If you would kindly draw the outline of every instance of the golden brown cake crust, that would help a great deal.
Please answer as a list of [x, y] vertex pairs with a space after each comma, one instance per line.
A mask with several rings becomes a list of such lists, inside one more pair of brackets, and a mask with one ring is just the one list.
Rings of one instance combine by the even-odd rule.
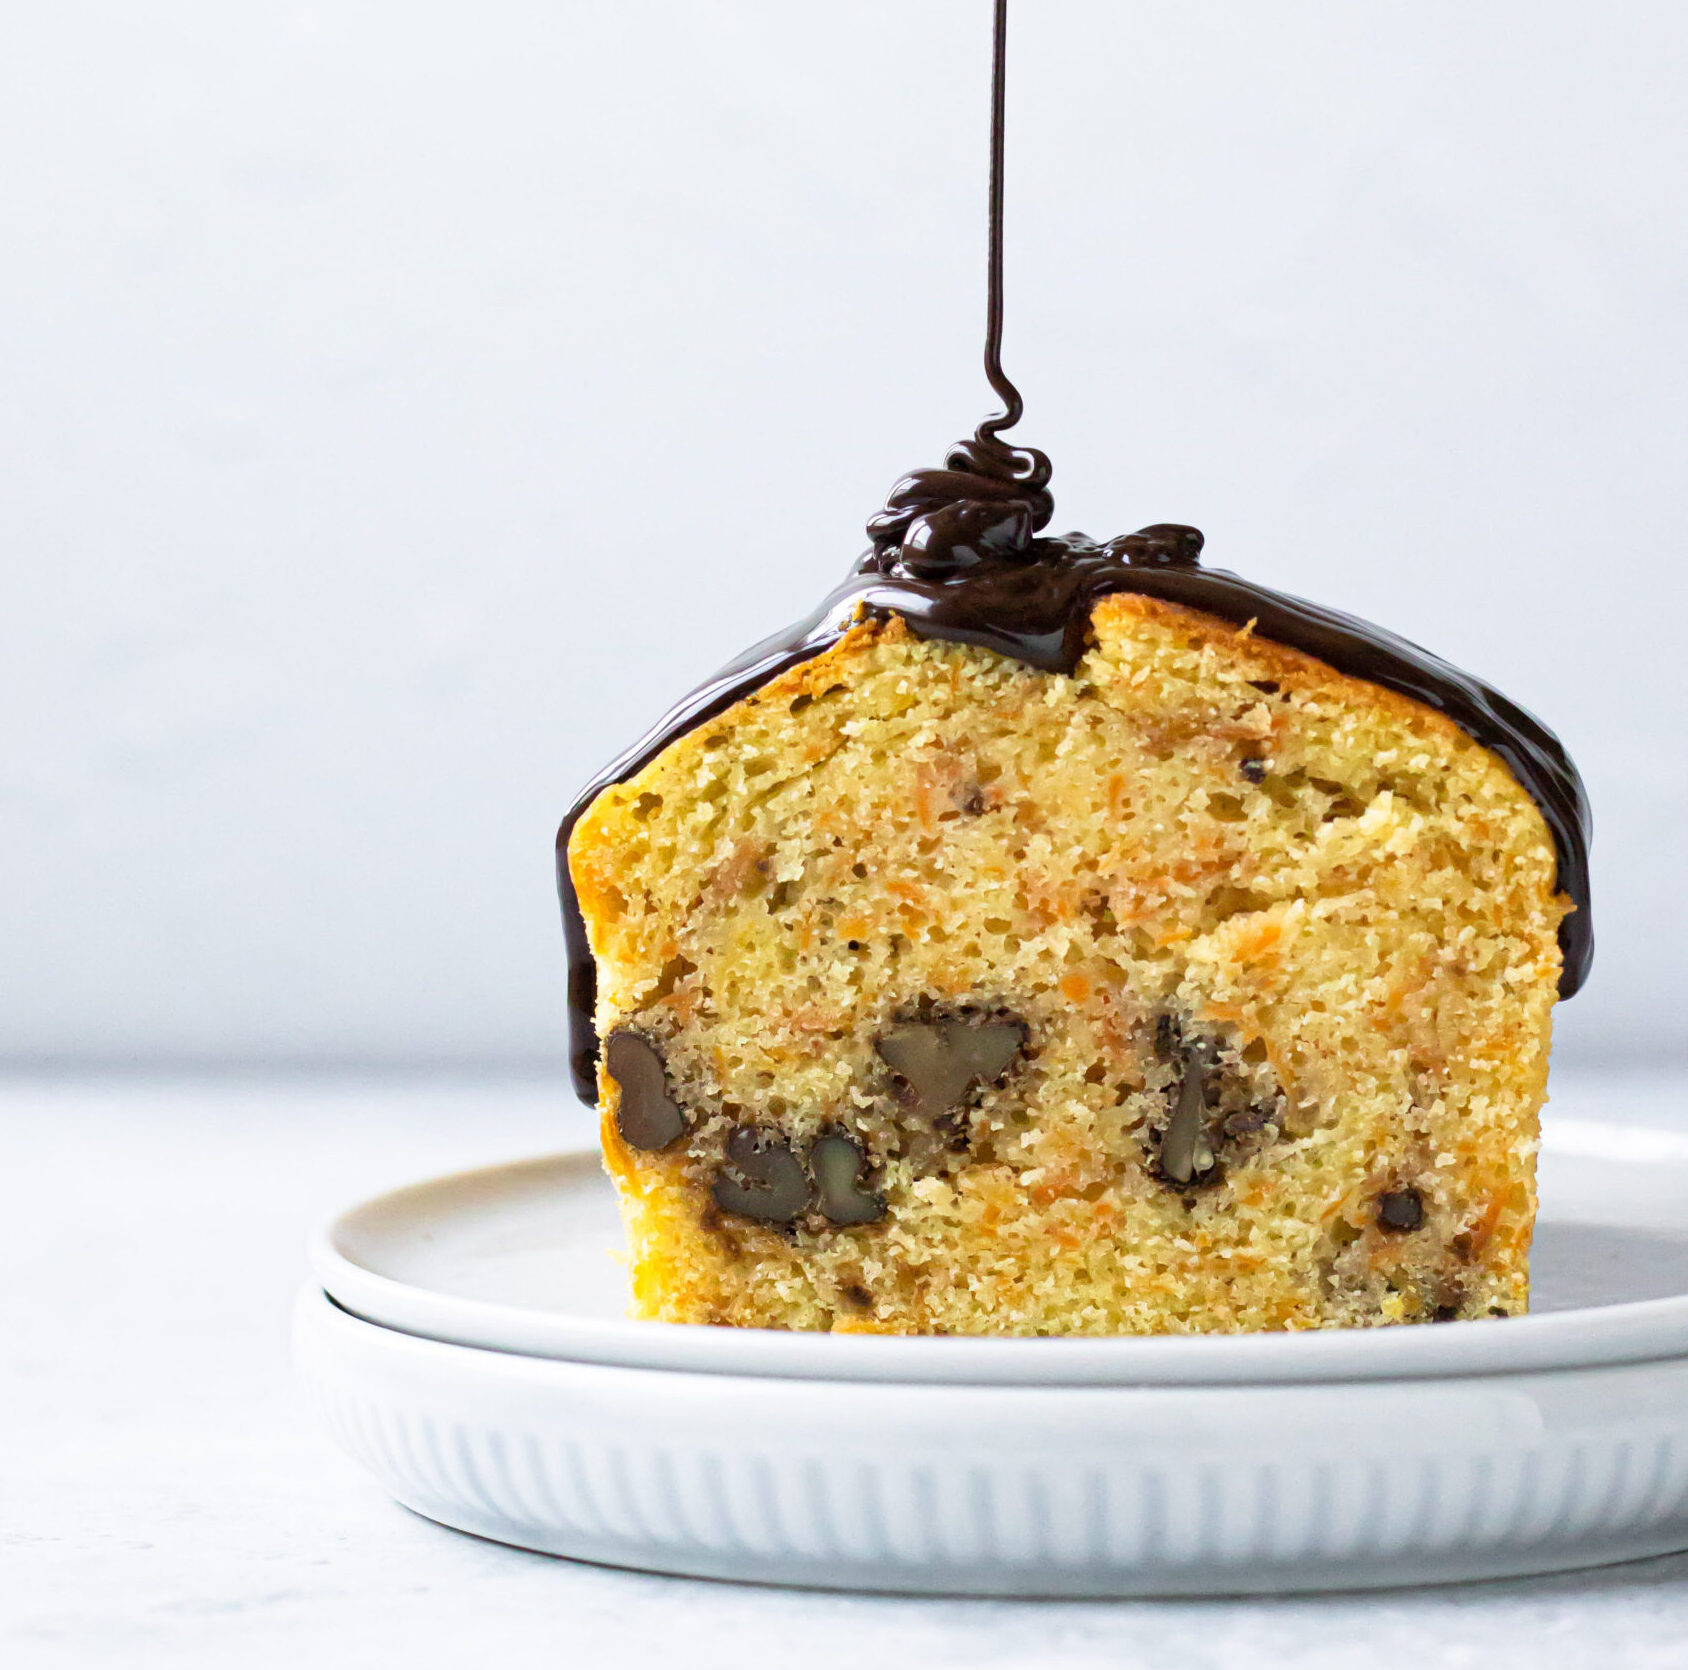
[[[635, 1314], [671, 1320], [876, 1331], [1098, 1333], [1316, 1327], [1517, 1313], [1525, 1307], [1536, 1137], [1559, 964], [1553, 846], [1538, 809], [1499, 760], [1434, 711], [1206, 615], [1123, 593], [1095, 607], [1092, 647], [1071, 676], [1038, 672], [979, 648], [919, 640], [900, 620], [866, 624], [675, 742], [627, 783], [603, 791], [575, 828], [568, 857], [599, 974], [599, 1032], [633, 1034], [654, 1053], [683, 1134], [658, 1150], [623, 1141], [618, 1082], [600, 1069], [603, 1144], [628, 1229]], [[996, 1079], [972, 1081], [943, 1109], [900, 1075], [887, 1039], [901, 1026], [954, 1042], [990, 1025], [1023, 1027], [1025, 1042]], [[842, 1210], [821, 1186], [822, 1157], [863, 1162]], [[744, 1215], [783, 1186], [805, 1203], [782, 1223]]]

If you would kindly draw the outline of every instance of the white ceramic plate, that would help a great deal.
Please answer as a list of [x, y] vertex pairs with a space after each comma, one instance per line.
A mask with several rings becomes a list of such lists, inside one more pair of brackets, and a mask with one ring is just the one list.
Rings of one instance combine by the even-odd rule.
[[567, 1154], [449, 1176], [379, 1197], [334, 1219], [312, 1242], [309, 1257], [322, 1286], [345, 1310], [380, 1324], [436, 1340], [567, 1360], [691, 1371], [815, 1378], [992, 1384], [1249, 1383], [1506, 1371], [1688, 1355], [1688, 1138], [1640, 1129], [1565, 1122], [1549, 1130], [1541, 1165], [1542, 1205], [1533, 1260], [1533, 1315], [1500, 1323], [1286, 1335], [1054, 1340], [831, 1336], [627, 1321], [617, 1208], [595, 1152]]
[[1548, 1130], [1536, 1257], [1536, 1314], [1526, 1319], [1346, 1333], [1180, 1339], [988, 1340], [805, 1336], [624, 1321], [614, 1205], [594, 1155], [572, 1155], [461, 1175], [390, 1194], [343, 1215], [317, 1238], [296, 1329], [300, 1367], [338, 1437], [406, 1504], [444, 1523], [523, 1546], [649, 1569], [848, 1587], [1029, 1594], [1220, 1592], [1401, 1583], [1551, 1570], [1688, 1547], [1688, 1140], [1660, 1132], [1563, 1121]]

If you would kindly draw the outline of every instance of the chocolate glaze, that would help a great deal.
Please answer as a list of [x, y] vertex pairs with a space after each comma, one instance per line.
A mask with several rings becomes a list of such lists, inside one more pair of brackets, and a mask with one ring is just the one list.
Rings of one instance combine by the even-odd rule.
[[900, 616], [920, 636], [978, 645], [1051, 673], [1070, 674], [1087, 648], [1091, 608], [1105, 595], [1129, 591], [1201, 611], [1432, 707], [1502, 759], [1541, 809], [1556, 846], [1559, 888], [1575, 907], [1561, 926], [1561, 998], [1573, 995], [1585, 981], [1593, 951], [1588, 868], [1591, 816], [1580, 776], [1554, 734], [1496, 690], [1383, 628], [1199, 564], [1204, 537], [1193, 527], [1160, 523], [1102, 544], [1079, 534], [1039, 538], [1053, 511], [1049, 459], [1032, 449], [1010, 447], [999, 435], [1022, 416], [1021, 396], [1002, 371], [1002, 205], [1006, 0], [995, 0], [986, 374], [1006, 408], [949, 453], [942, 470], [919, 470], [901, 479], [867, 527], [873, 545], [811, 616], [752, 647], [680, 702], [649, 733], [593, 778], [562, 822], [557, 844], [558, 875], [569, 967], [570, 1058], [577, 1093], [589, 1106], [596, 1103], [595, 970], [567, 863], [567, 844], [577, 820], [600, 791], [633, 776], [672, 742], [785, 671], [831, 647], [857, 621]]

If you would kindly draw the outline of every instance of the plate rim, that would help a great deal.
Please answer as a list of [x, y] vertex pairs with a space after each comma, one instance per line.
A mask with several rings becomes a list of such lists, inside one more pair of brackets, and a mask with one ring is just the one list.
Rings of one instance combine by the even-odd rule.
[[[581, 1169], [599, 1163], [596, 1146], [577, 1145], [548, 1154], [443, 1174], [382, 1192], [344, 1209], [314, 1230], [306, 1247], [310, 1268], [330, 1301], [356, 1319], [424, 1340], [530, 1358], [683, 1372], [785, 1379], [988, 1386], [1265, 1385], [1502, 1375], [1666, 1360], [1688, 1355], [1688, 1295], [1627, 1301], [1522, 1317], [1425, 1326], [1235, 1334], [1059, 1337], [841, 1335], [573, 1316], [442, 1293], [372, 1271], [342, 1251], [337, 1236], [357, 1216], [401, 1203], [404, 1197], [570, 1163]], [[1614, 1140], [1639, 1150], [1631, 1158], [1688, 1162], [1688, 1136], [1623, 1122], [1562, 1120], [1543, 1130], [1543, 1148], [1571, 1157], [1609, 1156]]]

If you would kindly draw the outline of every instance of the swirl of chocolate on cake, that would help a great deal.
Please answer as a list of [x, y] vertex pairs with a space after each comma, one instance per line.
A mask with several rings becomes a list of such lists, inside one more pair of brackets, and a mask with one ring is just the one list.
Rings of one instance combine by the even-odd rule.
[[1053, 515], [1050, 460], [1040, 451], [1010, 447], [989, 431], [989, 419], [971, 440], [960, 442], [948, 452], [943, 468], [912, 471], [894, 485], [883, 508], [866, 523], [880, 572], [925, 580], [954, 577], [991, 558], [1034, 561], [1033, 540]]

